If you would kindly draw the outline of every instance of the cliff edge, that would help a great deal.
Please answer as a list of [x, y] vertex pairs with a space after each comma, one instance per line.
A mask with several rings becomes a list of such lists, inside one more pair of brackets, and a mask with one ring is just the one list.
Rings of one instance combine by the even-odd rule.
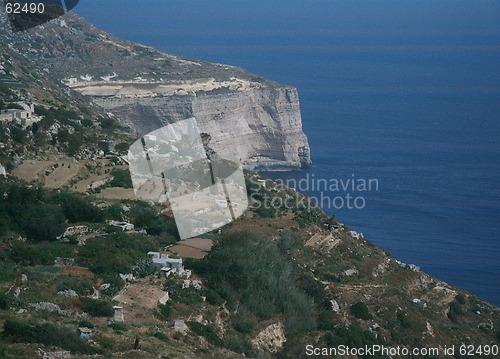
[[[158, 128], [165, 124], [195, 116], [202, 131], [212, 135], [211, 145], [219, 153], [236, 153], [246, 168], [256, 170], [298, 169], [311, 166], [310, 149], [307, 138], [302, 129], [299, 100], [297, 90], [257, 76], [237, 67], [191, 59], [166, 53], [153, 48], [124, 40], [100, 30], [74, 14], [69, 13], [51, 22], [22, 33], [10, 34], [4, 14], [0, 14], [1, 39], [0, 44], [6, 52], [13, 52], [29, 63], [29, 69], [24, 80], [32, 81], [31, 86], [41, 86], [52, 81], [62, 87], [59, 95], [67, 97], [68, 103], [84, 95], [113, 115], [133, 132], [140, 135]], [[19, 79], [23, 81], [23, 74], [18, 74]]]

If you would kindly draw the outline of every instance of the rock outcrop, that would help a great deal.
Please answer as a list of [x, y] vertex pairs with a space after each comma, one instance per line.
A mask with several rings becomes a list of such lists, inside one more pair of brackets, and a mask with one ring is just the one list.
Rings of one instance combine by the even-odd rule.
[[[297, 90], [291, 87], [270, 88], [258, 86], [251, 86], [233, 91], [226, 87], [222, 90], [188, 92], [179, 84], [177, 94], [168, 95], [155, 93], [145, 96], [134, 95], [134, 91], [128, 90], [126, 95], [100, 96], [97, 91], [92, 93], [94, 101], [117, 116], [125, 124], [129, 126], [138, 134], [144, 134], [170, 123], [194, 116], [197, 120], [200, 130], [211, 135], [211, 147], [223, 157], [234, 158], [235, 154], [247, 168], [255, 170], [294, 169], [308, 167], [311, 163], [308, 141], [302, 130], [301, 118]], [[74, 87], [79, 91], [83, 88]]]

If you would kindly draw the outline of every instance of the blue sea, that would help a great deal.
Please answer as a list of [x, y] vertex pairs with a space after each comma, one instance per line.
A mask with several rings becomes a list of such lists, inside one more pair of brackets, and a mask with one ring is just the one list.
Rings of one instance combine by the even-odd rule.
[[[257, 74], [299, 88], [304, 130], [311, 144], [313, 167], [306, 171], [270, 173], [265, 174], [276, 179], [377, 179], [378, 189], [364, 192], [348, 191], [353, 197], [361, 196], [365, 202], [363, 208], [324, 208], [328, 213], [355, 229], [402, 261], [416, 264], [433, 276], [478, 295], [496, 305], [500, 305], [500, 24], [500, 2], [495, 0], [471, 1], [356, 0], [348, 1], [320, 0], [293, 0], [253, 1], [235, 0], [201, 1], [129, 0], [113, 1], [87, 0], [80, 3], [74, 11], [99, 27], [119, 36], [176, 54], [239, 66]], [[344, 191], [326, 193], [333, 197], [347, 195]], [[310, 188], [308, 195], [320, 197], [319, 191]]]

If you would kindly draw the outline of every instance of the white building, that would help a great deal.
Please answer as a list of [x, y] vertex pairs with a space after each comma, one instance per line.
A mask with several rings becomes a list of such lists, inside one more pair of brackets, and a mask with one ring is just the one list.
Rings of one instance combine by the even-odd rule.
[[128, 231], [132, 231], [135, 229], [134, 224], [127, 222], [123, 222], [111, 220], [111, 221], [108, 222], [109, 225], [120, 229], [120, 230], [125, 232]]
[[21, 102], [17, 103], [24, 109], [11, 109], [5, 110], [0, 112], [0, 121], [13, 122], [18, 122], [24, 127], [30, 126], [35, 123], [40, 121], [43, 118], [35, 115], [35, 111], [33, 103], [29, 105], [25, 103]]
[[152, 258], [153, 264], [160, 268], [160, 269], [167, 277], [172, 273], [176, 273], [181, 275], [185, 272], [182, 261], [182, 258], [170, 258], [166, 252], [148, 252], [148, 254]]

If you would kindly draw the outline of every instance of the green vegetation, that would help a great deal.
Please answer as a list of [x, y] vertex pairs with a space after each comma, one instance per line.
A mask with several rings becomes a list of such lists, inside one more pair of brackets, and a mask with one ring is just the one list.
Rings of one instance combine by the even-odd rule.
[[83, 297], [81, 298], [82, 310], [92, 316], [97, 317], [112, 317], [114, 314], [113, 304], [111, 302], [102, 300], [98, 300], [90, 298]]
[[12, 299], [9, 295], [4, 293], [0, 293], [0, 310], [5, 310], [9, 309], [12, 301]]
[[67, 276], [58, 277], [59, 282], [57, 285], [57, 291], [73, 290], [80, 295], [89, 295], [93, 293], [93, 283], [92, 279], [87, 277]]
[[[244, 232], [223, 236], [218, 245], [201, 261], [194, 265], [194, 269], [205, 277], [211, 289], [224, 299], [229, 307], [233, 312], [237, 310], [246, 313], [246, 317], [253, 317], [264, 320], [280, 315], [284, 316], [287, 330], [291, 332], [297, 332], [311, 330], [315, 325], [315, 309], [312, 299], [295, 285], [297, 278], [297, 271], [287, 254], [281, 249], [279, 244], [264, 237]], [[246, 332], [239, 323], [241, 318], [236, 317], [231, 320], [237, 322], [235, 327]]]
[[462, 307], [462, 303], [461, 302], [465, 303], [465, 298], [460, 298], [455, 297], [455, 299], [449, 303], [449, 309], [447, 315], [450, 320], [455, 323], [459, 321], [459, 317], [465, 314], [465, 313]]
[[[356, 323], [349, 326], [336, 328], [333, 333], [329, 332], [323, 336], [324, 343], [329, 347], [337, 347], [340, 345], [345, 345], [354, 348], [363, 348], [366, 346], [370, 347], [376, 345], [384, 344], [384, 342], [376, 338], [373, 333], [363, 329]], [[386, 357], [376, 354], [374, 355], [367, 355], [361, 357], [363, 358], [380, 359]]]
[[202, 324], [197, 322], [188, 321], [186, 324], [191, 330], [197, 334], [206, 338], [209, 343], [216, 345], [221, 345], [222, 341], [211, 327]]
[[357, 302], [351, 305], [351, 313], [357, 318], [365, 320], [369, 320], [373, 318], [366, 305], [362, 302]]
[[104, 211], [93, 205], [89, 199], [77, 194], [66, 192], [62, 192], [53, 197], [51, 200], [62, 204], [63, 211], [65, 216], [70, 223], [85, 222], [92, 222], [96, 223], [104, 221]]
[[38, 343], [57, 346], [75, 353], [86, 354], [95, 354], [100, 353], [100, 350], [93, 348], [78, 336], [75, 330], [69, 328], [47, 323], [32, 325], [19, 321], [7, 320], [4, 325], [3, 336], [15, 342], [28, 343]]
[[397, 315], [397, 319], [398, 319], [402, 327], [406, 329], [411, 327], [412, 326], [410, 321], [406, 313], [402, 312], [403, 311], [398, 311]]
[[166, 321], [171, 319], [172, 311], [173, 311], [171, 302], [166, 302], [168, 303], [161, 305], [163, 304], [158, 305], [158, 309], [157, 316], [158, 318]]
[[111, 328], [116, 332], [120, 333], [128, 331], [128, 328], [126, 324], [125, 323], [115, 322], [114, 322], [107, 325]]
[[74, 257], [76, 250], [75, 246], [69, 244], [57, 242], [47, 242], [33, 243], [17, 241], [12, 244], [11, 250], [6, 252], [0, 252], [0, 259], [2, 256], [4, 260], [8, 260], [19, 264], [28, 266], [43, 265], [49, 265], [54, 264], [55, 259], [58, 257]]
[[114, 187], [132, 188], [133, 187], [131, 178], [130, 173], [128, 170], [118, 169], [120, 168], [114, 168], [112, 171], [113, 179], [109, 182], [109, 186]]
[[201, 292], [192, 287], [182, 288], [182, 286], [179, 282], [174, 279], [167, 279], [167, 280], [164, 286], [164, 290], [169, 292], [169, 295], [172, 301], [176, 303], [180, 303], [190, 305], [198, 304], [204, 302], [201, 296]]
[[300, 209], [294, 210], [295, 215], [295, 219], [298, 223], [301, 228], [307, 227], [307, 226], [316, 224], [317, 225], [322, 223], [326, 218], [322, 213], [320, 209], [314, 208], [307, 209]]

